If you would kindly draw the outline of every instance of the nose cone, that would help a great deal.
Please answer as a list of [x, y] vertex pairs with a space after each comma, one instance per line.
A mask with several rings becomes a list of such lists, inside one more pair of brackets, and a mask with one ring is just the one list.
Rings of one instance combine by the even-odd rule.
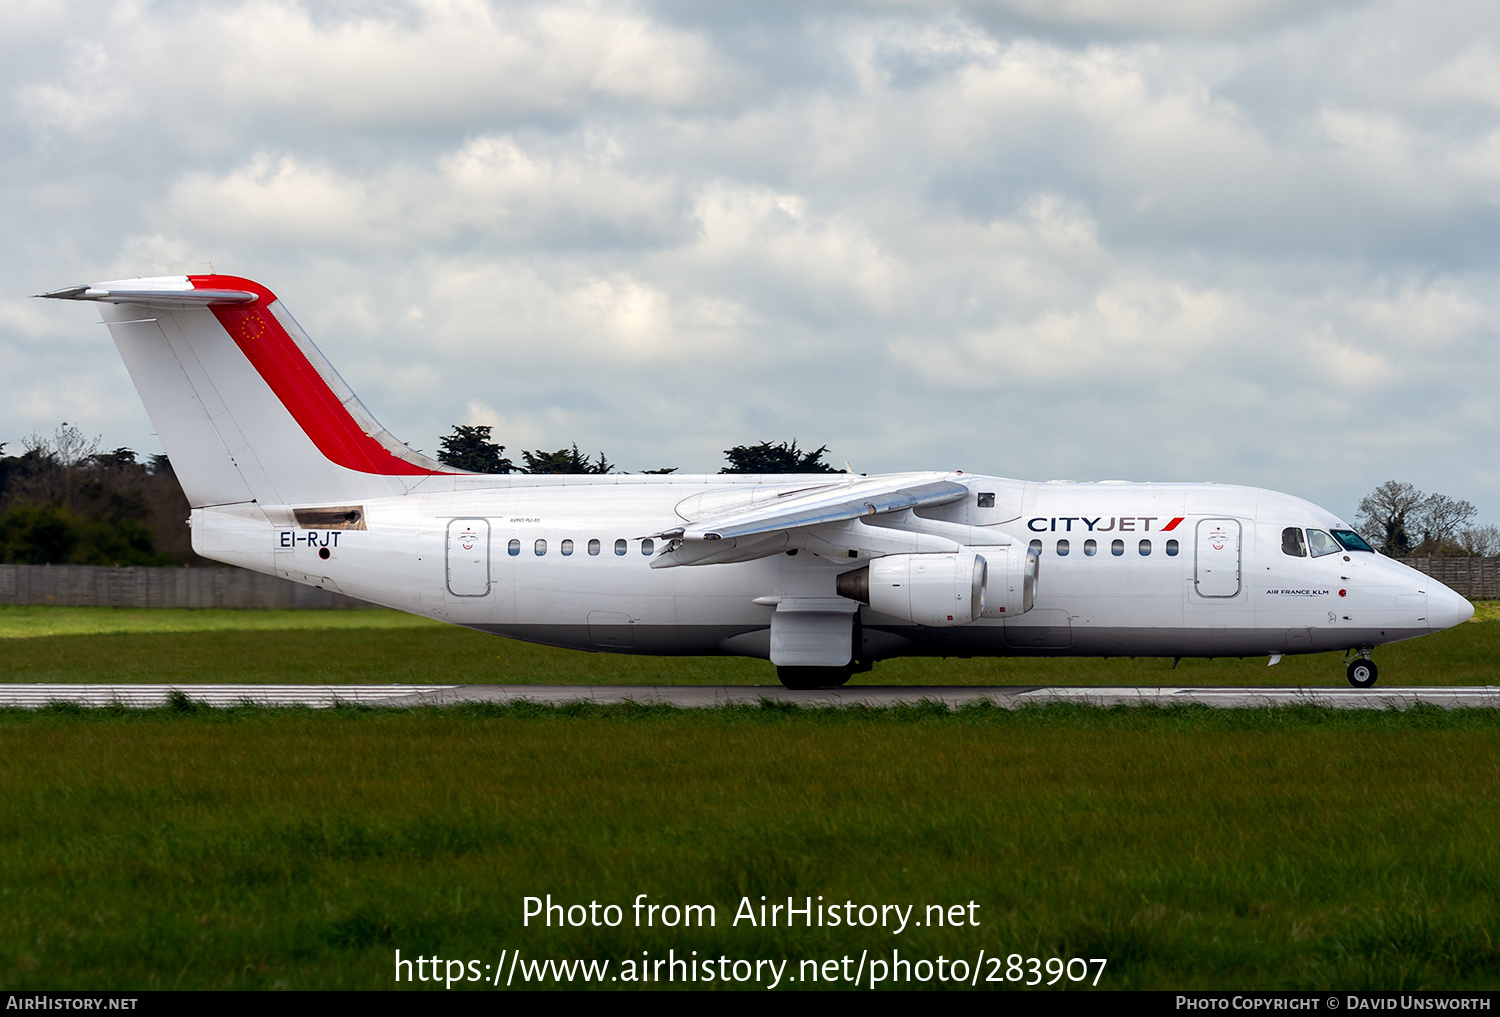
[[1436, 631], [1453, 627], [1472, 618], [1475, 612], [1471, 603], [1457, 593], [1443, 585], [1434, 583], [1428, 593], [1428, 619], [1431, 630]]

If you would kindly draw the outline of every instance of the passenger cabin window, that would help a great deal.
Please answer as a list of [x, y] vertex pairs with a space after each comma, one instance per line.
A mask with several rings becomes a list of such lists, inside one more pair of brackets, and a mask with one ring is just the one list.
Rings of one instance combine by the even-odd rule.
[[1307, 547], [1301, 529], [1297, 527], [1287, 527], [1282, 534], [1282, 549], [1284, 554], [1296, 557], [1307, 557]]
[[1138, 545], [1138, 551], [1141, 556], [1149, 556], [1152, 552], [1152, 542], [1148, 539], [1141, 539]]
[[508, 554], [512, 556], [517, 556], [520, 552], [520, 543], [519, 539], [511, 539], [508, 544]]
[[1029, 542], [1028, 548], [1031, 552], [1038, 555], [1042, 552], [1042, 541], [1038, 539], [1034, 539]]
[[1165, 551], [1168, 556], [1176, 556], [1179, 552], [1179, 542], [1175, 539], [1169, 539], [1165, 546]]
[[1070, 552], [1070, 541], [1066, 539], [1061, 539], [1057, 541], [1056, 552], [1058, 556], [1067, 556]]
[[627, 552], [627, 541], [622, 538], [616, 540], [614, 547], [614, 553], [619, 556], [624, 556]]
[[980, 492], [977, 496], [977, 508], [995, 508], [995, 494], [992, 492]]
[[574, 542], [570, 539], [566, 539], [561, 542], [560, 548], [561, 554], [565, 556], [569, 556], [573, 553], [574, 547]]
[[1333, 537], [1347, 550], [1375, 553], [1373, 548], [1356, 532], [1349, 530], [1331, 530]]
[[1124, 543], [1122, 539], [1116, 539], [1112, 541], [1111, 548], [1111, 554], [1115, 556], [1122, 556], [1124, 553]]
[[1084, 546], [1084, 554], [1087, 556], [1095, 556], [1097, 552], [1097, 542], [1093, 539], [1086, 539]]
[[544, 539], [536, 539], [534, 546], [534, 554], [541, 557], [547, 553], [547, 541]]
[[601, 542], [597, 539], [591, 539], [588, 543], [587, 548], [588, 554], [592, 556], [596, 556], [600, 554], [601, 546]]
[[646, 556], [649, 556], [654, 553], [654, 540], [650, 538], [646, 538], [642, 540], [641, 549], [641, 553]]
[[1307, 537], [1311, 556], [1318, 557], [1339, 552], [1342, 548], [1340, 544], [1330, 535], [1324, 531], [1316, 529], [1307, 529]]

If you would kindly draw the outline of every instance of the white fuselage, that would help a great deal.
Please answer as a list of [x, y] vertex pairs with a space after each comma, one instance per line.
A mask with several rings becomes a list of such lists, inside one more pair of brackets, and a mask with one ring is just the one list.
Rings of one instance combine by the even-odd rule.
[[194, 510], [194, 547], [207, 557], [305, 582], [393, 608], [528, 641], [580, 649], [659, 654], [768, 654], [772, 614], [788, 598], [836, 598], [835, 577], [882, 554], [923, 551], [923, 541], [943, 540], [965, 546], [1028, 545], [1040, 552], [1034, 606], [1023, 614], [947, 627], [921, 626], [859, 607], [864, 660], [912, 654], [968, 656], [1005, 654], [1214, 656], [1303, 653], [1374, 646], [1443, 629], [1470, 615], [1468, 602], [1417, 571], [1375, 553], [1341, 550], [1316, 557], [1289, 555], [1281, 547], [1285, 528], [1340, 529], [1339, 519], [1304, 500], [1266, 490], [1210, 484], [1034, 483], [962, 474], [930, 475], [966, 485], [975, 496], [952, 504], [786, 534], [785, 549], [750, 561], [652, 568], [668, 543], [659, 537], [711, 500], [745, 502], [840, 482], [840, 477], [440, 477], [408, 494], [364, 501], [360, 529], [299, 524], [292, 509], [249, 505]]

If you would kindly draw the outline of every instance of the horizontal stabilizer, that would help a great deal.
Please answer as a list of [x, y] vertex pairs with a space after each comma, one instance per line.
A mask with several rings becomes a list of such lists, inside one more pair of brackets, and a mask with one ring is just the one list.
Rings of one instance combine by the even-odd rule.
[[250, 304], [260, 298], [258, 294], [244, 290], [207, 288], [203, 289], [189, 288], [183, 289], [134, 286], [129, 282], [122, 284], [104, 284], [69, 287], [34, 295], [40, 298], [96, 301], [100, 302], [197, 307], [225, 304]]

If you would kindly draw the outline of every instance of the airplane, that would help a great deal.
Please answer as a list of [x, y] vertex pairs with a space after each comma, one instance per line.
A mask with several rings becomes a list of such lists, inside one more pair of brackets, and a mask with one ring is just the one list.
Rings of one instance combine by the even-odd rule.
[[246, 278], [212, 274], [128, 279], [55, 290], [38, 297], [96, 302], [191, 504], [192, 546], [201, 556], [400, 610], [515, 639], [580, 650], [659, 655], [739, 655], [768, 659], [787, 688], [837, 687], [881, 660], [901, 656], [1269, 657], [1343, 650], [1350, 684], [1367, 689], [1378, 679], [1372, 648], [1450, 628], [1473, 616], [1472, 604], [1439, 582], [1377, 552], [1337, 515], [1297, 497], [1255, 488], [1204, 483], [1033, 482], [951, 471], [865, 475], [492, 475], [459, 471], [412, 450], [379, 425], [271, 290]]

